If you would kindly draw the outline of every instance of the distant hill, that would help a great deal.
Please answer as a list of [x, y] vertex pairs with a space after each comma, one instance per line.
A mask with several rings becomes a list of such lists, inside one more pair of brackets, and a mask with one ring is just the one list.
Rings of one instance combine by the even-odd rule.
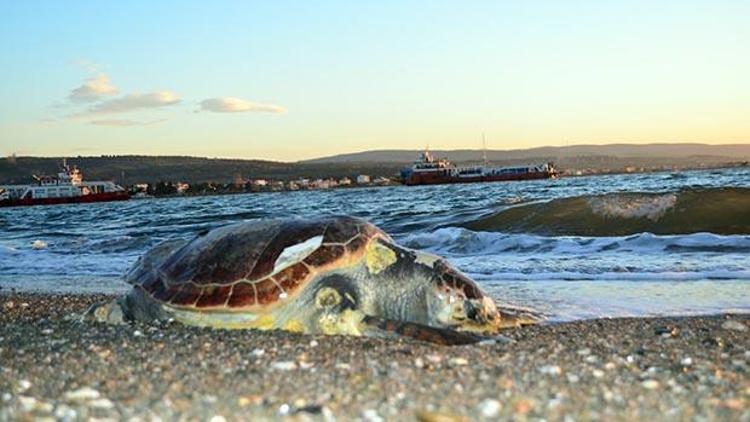
[[[219, 159], [177, 156], [132, 156], [68, 157], [68, 164], [80, 167], [86, 180], [112, 180], [121, 184], [150, 183], [161, 181], [181, 181], [191, 183], [215, 182], [222, 183], [231, 182], [238, 175], [244, 178], [263, 178], [281, 180], [293, 180], [301, 177], [316, 178], [355, 176], [359, 174], [384, 175], [394, 174], [399, 170], [397, 165], [385, 166], [366, 163], [342, 163], [338, 164], [322, 163], [289, 163], [259, 160]], [[64, 157], [10, 157], [4, 160], [0, 159], [0, 184], [20, 184], [32, 182], [31, 174], [55, 175]]]
[[[732, 160], [745, 159], [750, 159], [750, 144], [738, 144], [714, 145], [691, 143], [680, 143], [674, 144], [657, 143], [639, 145], [633, 144], [577, 145], [558, 147], [542, 147], [526, 149], [502, 150], [486, 150], [487, 158], [491, 161], [507, 161], [534, 158], [551, 159], [557, 161], [561, 158], [565, 158], [589, 156], [624, 158], [628, 157], [639, 158], [665, 157], [672, 159], [679, 159], [693, 157], [719, 157]], [[371, 162], [408, 163], [413, 161], [422, 150], [374, 150], [369, 151], [331, 156], [303, 161], [303, 163], [356, 163]], [[482, 160], [482, 150], [432, 150], [433, 155], [437, 157], [449, 157], [452, 162], [476, 162]]]

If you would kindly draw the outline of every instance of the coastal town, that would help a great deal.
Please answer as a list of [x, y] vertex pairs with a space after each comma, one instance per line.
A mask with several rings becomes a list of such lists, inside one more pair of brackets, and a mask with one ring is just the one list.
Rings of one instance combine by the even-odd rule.
[[336, 188], [373, 187], [391, 186], [400, 184], [396, 179], [383, 176], [373, 176], [362, 174], [352, 177], [317, 179], [302, 178], [290, 181], [274, 180], [263, 178], [245, 178], [237, 173], [231, 183], [207, 182], [192, 183], [162, 181], [154, 183], [137, 183], [127, 187], [133, 198], [141, 198], [155, 196], [186, 195], [199, 195], [270, 192], [315, 190], [328, 190]]

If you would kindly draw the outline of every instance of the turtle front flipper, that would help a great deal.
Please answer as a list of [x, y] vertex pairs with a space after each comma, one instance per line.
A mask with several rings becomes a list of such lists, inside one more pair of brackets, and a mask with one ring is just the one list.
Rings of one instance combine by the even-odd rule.
[[368, 315], [362, 320], [363, 326], [363, 334], [367, 336], [389, 338], [406, 337], [421, 341], [433, 343], [441, 345], [464, 345], [477, 343], [485, 340], [489, 340], [493, 337], [484, 336], [468, 332], [463, 332], [446, 328], [438, 328], [416, 323], [405, 321], [401, 321]]
[[126, 317], [121, 304], [121, 299], [118, 298], [110, 301], [93, 304], [89, 308], [81, 317], [81, 322], [94, 322], [112, 324], [124, 324], [126, 321]]

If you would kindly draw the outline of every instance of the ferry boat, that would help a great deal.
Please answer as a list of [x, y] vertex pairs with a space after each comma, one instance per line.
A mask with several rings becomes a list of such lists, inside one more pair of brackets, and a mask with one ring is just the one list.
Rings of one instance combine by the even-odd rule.
[[12, 185], [0, 186], [0, 207], [15, 206], [48, 205], [59, 204], [116, 201], [129, 199], [129, 194], [125, 189], [111, 181], [84, 181], [82, 173], [77, 167], [70, 168], [64, 160], [62, 170], [55, 176], [33, 176], [36, 183], [28, 185]]
[[401, 174], [402, 181], [407, 185], [418, 185], [485, 182], [512, 181], [556, 178], [558, 173], [551, 162], [538, 165], [495, 167], [480, 166], [458, 167], [454, 165], [447, 159], [434, 159], [430, 151], [425, 151], [420, 156], [418, 160], [409, 168], [402, 169]]

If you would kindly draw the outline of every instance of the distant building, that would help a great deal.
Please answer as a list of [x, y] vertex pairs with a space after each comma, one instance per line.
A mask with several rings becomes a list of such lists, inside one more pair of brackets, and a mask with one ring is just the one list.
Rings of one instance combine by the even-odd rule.
[[387, 185], [391, 183], [391, 180], [385, 177], [381, 176], [379, 177], [377, 177], [374, 181], [375, 184], [382, 185]]
[[308, 188], [310, 185], [310, 180], [306, 178], [302, 178], [297, 180], [296, 184], [300, 187], [304, 188]]
[[338, 183], [341, 186], [348, 186], [352, 184], [352, 180], [350, 178], [346, 177], [345, 177], [341, 179], [340, 179]]
[[330, 184], [328, 180], [319, 179], [313, 180], [315, 181], [310, 182], [310, 187], [314, 189], [328, 189], [330, 188]]
[[361, 175], [358, 175], [356, 179], [357, 184], [368, 184], [372, 181], [371, 180], [369, 175], [363, 175], [365, 174]]
[[338, 182], [333, 179], [317, 179], [309, 183], [311, 184], [308, 186], [313, 189], [329, 189], [334, 188], [338, 186]]
[[178, 194], [184, 194], [190, 187], [189, 183], [177, 182], [175, 185], [176, 190]]
[[133, 187], [135, 191], [147, 192], [149, 187], [149, 184], [147, 183], [136, 183], [138, 184], [134, 184]]

